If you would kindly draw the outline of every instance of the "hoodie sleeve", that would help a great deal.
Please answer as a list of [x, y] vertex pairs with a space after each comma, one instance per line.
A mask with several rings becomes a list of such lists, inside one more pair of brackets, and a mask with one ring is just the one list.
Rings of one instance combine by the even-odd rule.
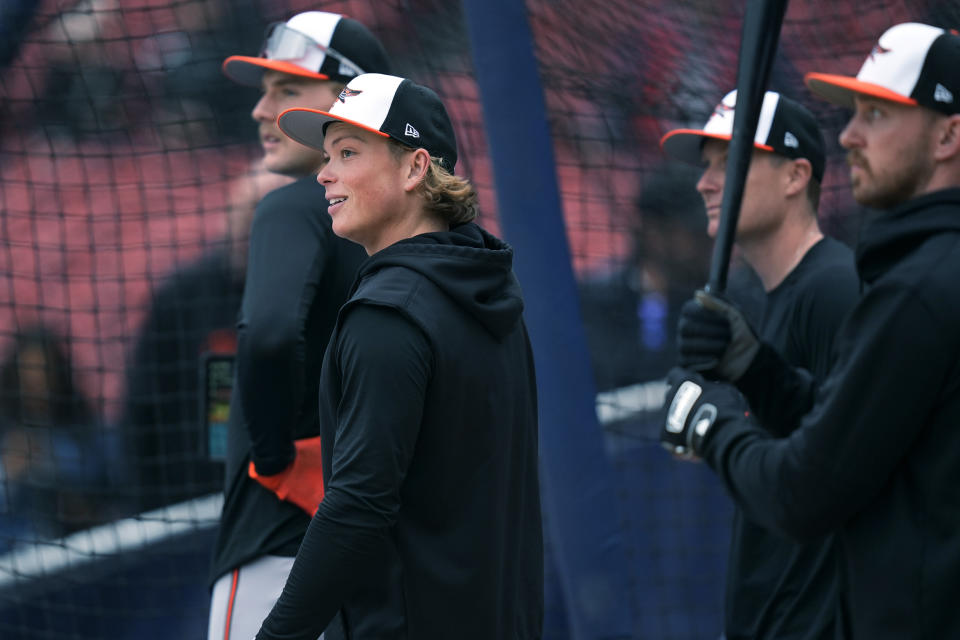
[[334, 353], [327, 364], [335, 366], [340, 377], [342, 393], [330, 477], [323, 500], [308, 529], [282, 594], [257, 635], [258, 640], [315, 640], [351, 595], [378, 584], [378, 571], [385, 566], [391, 543], [390, 537], [400, 506], [400, 489], [407, 472], [419, 432], [426, 393], [433, 371], [432, 351], [424, 333], [396, 310], [357, 304], [342, 321]]
[[839, 528], [882, 490], [926, 425], [924, 418], [937, 404], [939, 389], [929, 381], [946, 379], [955, 362], [943, 353], [942, 337], [955, 329], [945, 325], [936, 312], [906, 288], [895, 286], [876, 286], [858, 305], [841, 335], [838, 365], [817, 392], [815, 404], [796, 431], [785, 439], [771, 440], [753, 422], [733, 417], [717, 424], [704, 446], [704, 459], [721, 477], [733, 497], [752, 520], [798, 540], [807, 540]]
[[812, 408], [815, 389], [815, 380], [805, 369], [790, 366], [778, 352], [766, 343], [761, 343], [759, 351], [747, 370], [735, 384], [747, 400], [751, 409], [761, 424], [774, 435], [785, 436], [795, 429], [804, 415]]

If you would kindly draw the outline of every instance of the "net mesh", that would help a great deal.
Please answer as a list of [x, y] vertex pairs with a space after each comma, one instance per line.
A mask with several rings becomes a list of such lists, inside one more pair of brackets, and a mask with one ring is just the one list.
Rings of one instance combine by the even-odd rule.
[[[257, 52], [267, 24], [316, 8], [351, 15], [373, 30], [391, 53], [395, 71], [437, 89], [455, 122], [461, 152], [457, 171], [470, 177], [480, 192], [481, 223], [497, 233], [499, 223], [478, 94], [460, 4], [433, 0], [321, 1], [264, 0], [7, 0], [0, 4], [0, 408], [0, 632], [3, 638], [204, 637], [208, 599], [205, 573], [223, 467], [209, 460], [200, 428], [200, 354], [232, 351], [251, 207], [277, 180], [259, 170], [256, 131], [249, 114], [258, 92], [230, 83], [219, 70], [225, 56]], [[673, 361], [673, 328], [679, 305], [705, 280], [710, 252], [693, 168], [665, 161], [657, 144], [665, 130], [702, 123], [720, 97], [735, 85], [742, 6], [702, 0], [526, 0], [553, 138], [559, 188], [598, 391], [598, 413], [617, 480], [625, 544], [641, 636], [694, 639], [718, 634], [729, 504], [708, 471], [674, 465], [654, 441], [651, 416], [663, 400], [660, 379]], [[770, 85], [806, 103], [821, 120], [830, 153], [820, 209], [823, 229], [842, 240], [854, 241], [862, 214], [851, 199], [837, 136], [848, 114], [810, 96], [802, 86], [802, 74], [815, 70], [854, 74], [879, 33], [894, 23], [912, 20], [948, 27], [960, 25], [960, 7], [946, 0], [793, 0], [787, 13]], [[547, 637], [565, 637], [562, 601], [548, 579]]]

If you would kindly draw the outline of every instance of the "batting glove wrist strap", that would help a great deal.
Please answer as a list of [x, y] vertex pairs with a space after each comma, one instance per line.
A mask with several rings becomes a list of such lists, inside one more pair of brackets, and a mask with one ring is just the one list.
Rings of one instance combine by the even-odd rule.
[[738, 413], [742, 415], [744, 407], [738, 392], [730, 385], [709, 382], [697, 373], [676, 367], [669, 373], [667, 381], [670, 386], [665, 399], [665, 410], [660, 439], [661, 443], [668, 451], [682, 458], [690, 459], [702, 456], [705, 444], [721, 418]]

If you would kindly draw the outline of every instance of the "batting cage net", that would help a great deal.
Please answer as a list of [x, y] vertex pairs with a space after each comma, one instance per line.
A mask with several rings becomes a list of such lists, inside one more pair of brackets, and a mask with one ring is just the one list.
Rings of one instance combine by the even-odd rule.
[[[4, 0], [0, 6], [0, 559], [0, 638], [204, 638], [209, 601], [207, 564], [222, 500], [222, 441], [250, 221], [256, 201], [285, 180], [261, 170], [257, 128], [249, 115], [259, 92], [230, 82], [220, 70], [226, 56], [258, 54], [267, 25], [313, 8], [350, 15], [370, 27], [390, 52], [394, 71], [436, 89], [449, 109], [461, 148], [457, 172], [470, 177], [480, 192], [481, 223], [497, 234], [502, 227], [467, 22], [460, 3], [437, 0]], [[702, 126], [719, 99], [735, 85], [743, 4], [691, 0], [526, 0], [526, 13], [540, 77], [580, 310], [579, 317], [595, 383], [598, 438], [608, 458], [634, 637], [665, 638], [718, 637], [731, 504], [713, 476], [701, 466], [676, 464], [657, 444], [655, 418], [664, 394], [662, 378], [675, 359], [673, 329], [679, 307], [706, 279], [711, 247], [693, 167], [666, 161], [658, 146], [663, 133], [678, 126]], [[960, 26], [960, 6], [947, 0], [792, 0], [788, 9], [769, 86], [802, 101], [821, 119], [830, 155], [819, 210], [824, 231], [850, 244], [855, 240], [862, 214], [852, 200], [837, 136], [848, 114], [810, 96], [801, 81], [809, 70], [855, 74], [880, 32], [897, 22], [916, 21], [947, 27]], [[546, 638], [586, 637], [570, 623], [573, 610], [591, 609], [603, 596], [571, 572], [548, 532]], [[755, 287], [750, 272], [735, 259], [730, 286]], [[522, 282], [528, 296], [555, 283]], [[511, 153], [532, 153], [519, 138]]]

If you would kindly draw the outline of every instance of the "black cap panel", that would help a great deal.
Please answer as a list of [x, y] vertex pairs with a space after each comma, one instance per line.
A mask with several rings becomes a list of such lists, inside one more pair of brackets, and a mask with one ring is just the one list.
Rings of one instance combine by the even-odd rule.
[[934, 40], [928, 51], [916, 86], [910, 97], [916, 100], [920, 104], [947, 115], [960, 113], [960, 68], [960, 36], [946, 32]]
[[457, 153], [454, 130], [448, 115], [436, 93], [430, 89], [406, 79], [400, 84], [383, 124], [381, 130], [403, 144], [415, 148], [425, 148], [431, 155], [442, 159], [444, 168], [452, 173], [457, 161]]

